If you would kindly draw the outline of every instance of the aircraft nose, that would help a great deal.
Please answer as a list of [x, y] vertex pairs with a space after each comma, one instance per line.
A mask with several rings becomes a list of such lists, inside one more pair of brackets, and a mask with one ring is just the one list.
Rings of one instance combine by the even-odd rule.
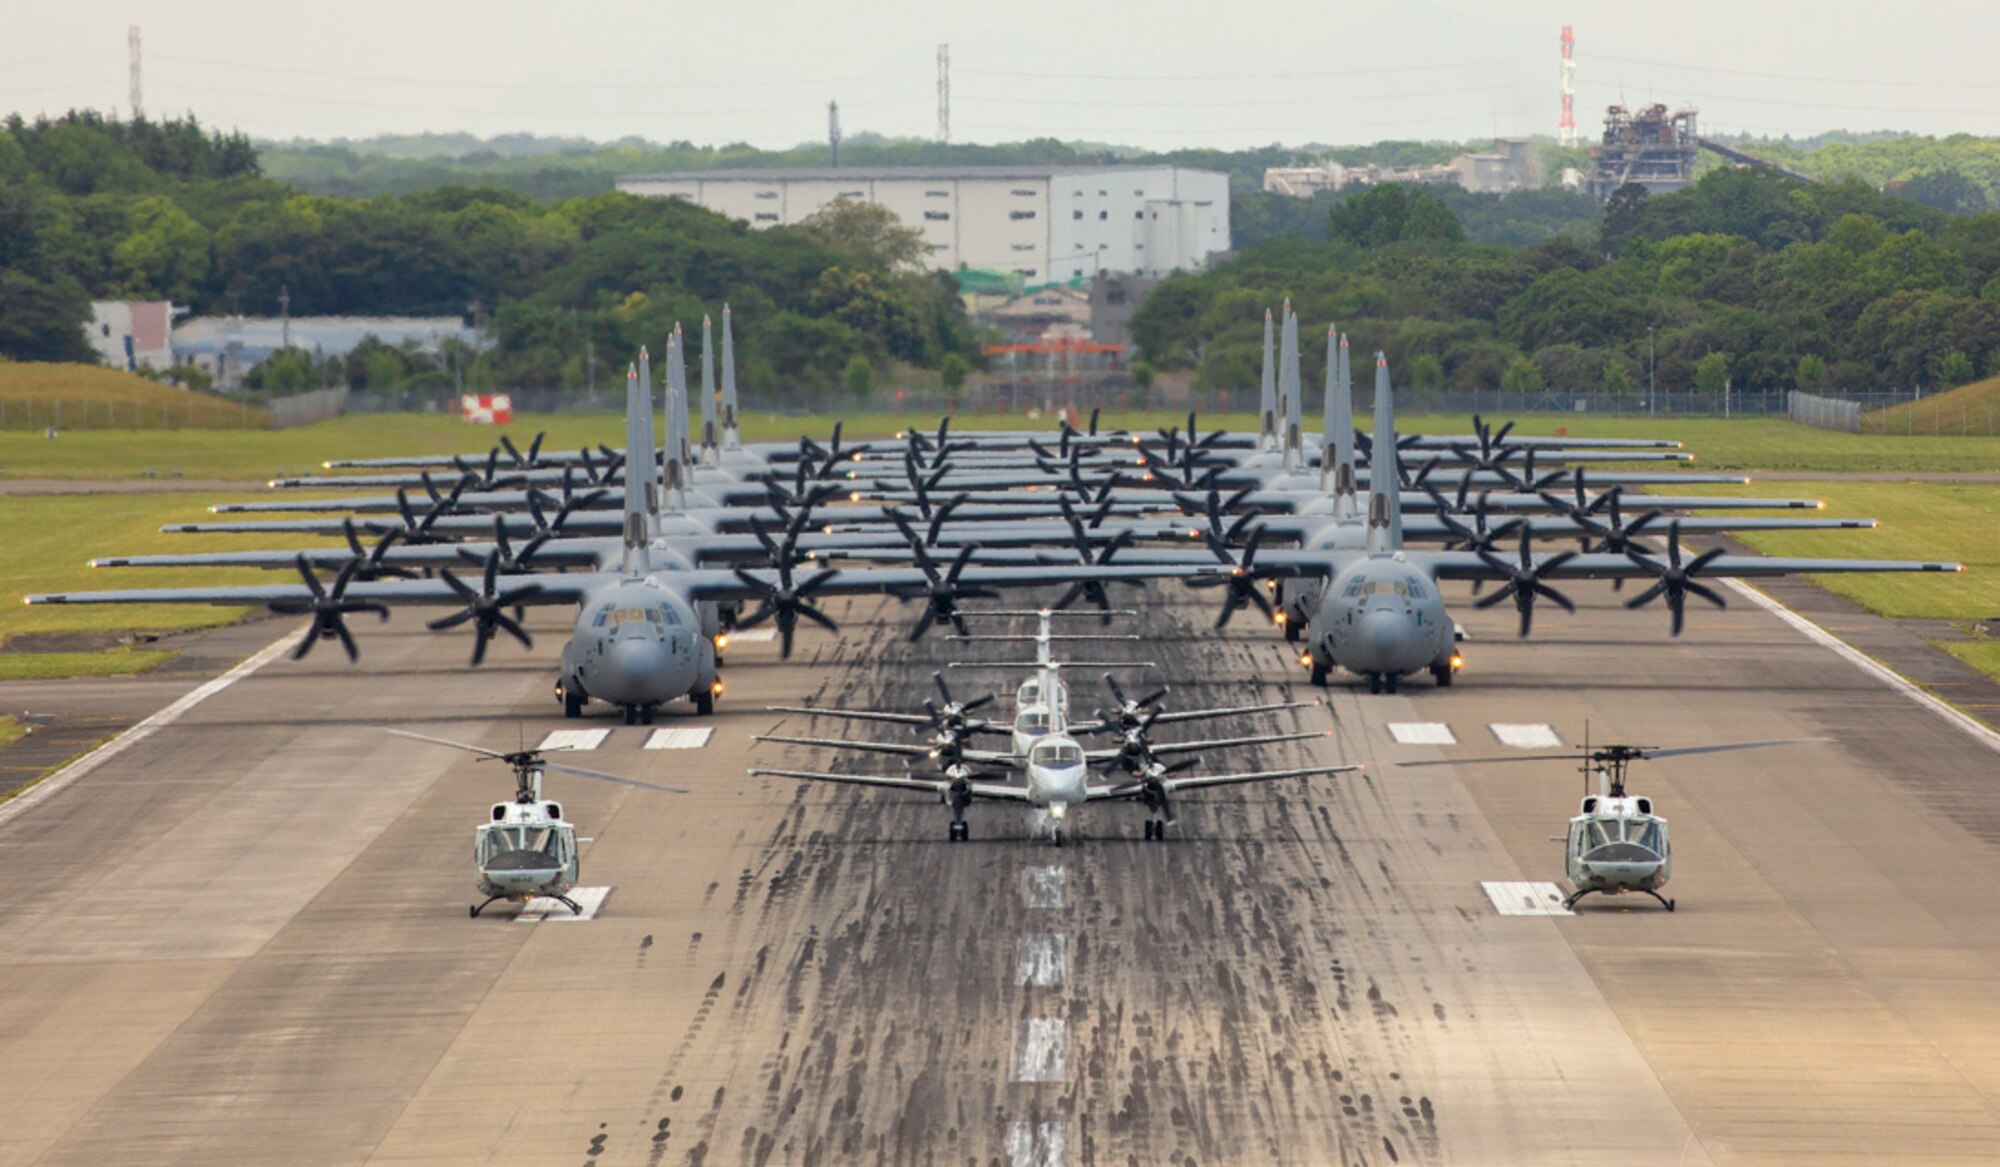
[[1376, 670], [1386, 671], [1396, 663], [1406, 639], [1407, 623], [1399, 614], [1385, 610], [1376, 610], [1363, 616], [1356, 638], [1364, 654]]
[[616, 641], [606, 654], [600, 670], [593, 670], [591, 687], [593, 694], [613, 702], [631, 704], [660, 701], [667, 698], [658, 691], [666, 684], [670, 661], [666, 650], [658, 641], [644, 638], [629, 638]]

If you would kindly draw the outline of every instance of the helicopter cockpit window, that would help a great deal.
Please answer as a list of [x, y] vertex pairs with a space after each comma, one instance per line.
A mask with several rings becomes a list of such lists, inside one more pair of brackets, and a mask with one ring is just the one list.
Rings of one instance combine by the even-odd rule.
[[568, 839], [564, 832], [548, 827], [517, 826], [496, 828], [485, 833], [482, 840], [481, 862], [486, 862], [500, 855], [513, 852], [541, 852], [557, 862], [565, 862], [568, 857]]
[[1592, 821], [1587, 826], [1587, 849], [1593, 849], [1623, 840], [1617, 821]]
[[1634, 821], [1628, 824], [1627, 841], [1635, 843], [1658, 854], [1663, 852], [1662, 835], [1658, 822], [1650, 821]]

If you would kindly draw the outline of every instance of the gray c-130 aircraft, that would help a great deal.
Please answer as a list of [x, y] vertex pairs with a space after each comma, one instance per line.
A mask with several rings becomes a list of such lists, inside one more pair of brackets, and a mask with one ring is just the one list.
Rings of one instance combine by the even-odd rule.
[[352, 559], [328, 586], [301, 555], [299, 583], [33, 594], [27, 604], [172, 603], [267, 605], [282, 613], [311, 617], [312, 625], [292, 655], [301, 658], [321, 639], [337, 639], [352, 660], [358, 656], [347, 617], [369, 613], [386, 621], [392, 608], [407, 606], [455, 607], [461, 610], [429, 622], [434, 631], [471, 623], [475, 636], [472, 664], [481, 664], [491, 641], [503, 632], [529, 648], [533, 640], [518, 618], [528, 605], [573, 604], [578, 609], [572, 636], [563, 650], [558, 691], [571, 711], [588, 696], [621, 707], [628, 723], [651, 720], [658, 706], [686, 696], [705, 715], [722, 689], [710, 629], [716, 602], [756, 600], [759, 607], [736, 622], [740, 628], [774, 620], [787, 649], [801, 619], [834, 631], [835, 623], [813, 603], [818, 595], [888, 592], [924, 602], [929, 623], [952, 622], [963, 599], [992, 595], [993, 588], [1071, 583], [1081, 577], [1107, 581], [1226, 573], [1227, 567], [989, 567], [969, 565], [966, 551], [946, 570], [927, 562], [915, 568], [862, 571], [827, 569], [800, 578], [788, 557], [769, 569], [656, 569], [649, 550], [660, 484], [653, 478], [651, 400], [634, 369], [628, 372], [627, 449], [641, 452], [625, 482], [625, 529], [618, 562], [556, 576], [503, 574], [498, 551], [488, 552], [476, 585], [444, 569], [436, 579], [355, 579], [363, 563]]

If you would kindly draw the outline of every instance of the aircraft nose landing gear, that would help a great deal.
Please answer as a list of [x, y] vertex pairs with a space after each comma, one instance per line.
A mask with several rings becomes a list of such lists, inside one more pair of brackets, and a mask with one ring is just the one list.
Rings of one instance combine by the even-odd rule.
[[949, 841], [955, 843], [968, 841], [969, 835], [969, 825], [964, 819], [952, 821], [949, 828]]

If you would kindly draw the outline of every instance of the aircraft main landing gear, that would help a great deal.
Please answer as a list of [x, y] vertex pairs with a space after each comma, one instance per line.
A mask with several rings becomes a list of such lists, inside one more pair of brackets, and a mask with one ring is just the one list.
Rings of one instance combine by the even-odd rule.
[[698, 688], [690, 694], [697, 714], [705, 716], [714, 714], [715, 700], [714, 694], [711, 690], [704, 688]]
[[1147, 819], [1144, 825], [1144, 836], [1147, 841], [1165, 841], [1167, 823], [1162, 819]]
[[581, 689], [573, 685], [559, 686], [559, 695], [564, 707], [564, 717], [571, 719], [580, 718], [587, 698]]

